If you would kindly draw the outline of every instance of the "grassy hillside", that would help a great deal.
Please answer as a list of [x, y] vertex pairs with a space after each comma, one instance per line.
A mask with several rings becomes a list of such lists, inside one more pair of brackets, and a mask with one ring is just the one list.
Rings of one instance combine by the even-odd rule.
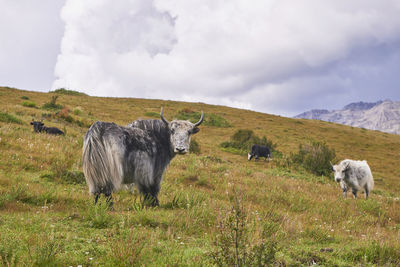
[[[400, 265], [400, 167], [400, 136], [324, 122], [292, 119], [244, 110], [196, 103], [125, 98], [100, 98], [62, 91], [55, 93], [40, 93], [0, 87], [0, 265], [67, 266], [219, 266], [229, 266], [239, 263], [243, 266], [272, 265], [310, 265], [314, 263], [327, 266], [379, 265]], [[210, 123], [200, 126], [201, 131], [193, 137], [200, 145], [201, 153], [175, 157], [165, 174], [159, 197], [161, 206], [157, 208], [144, 208], [136, 192], [125, 191], [115, 194], [114, 210], [109, 211], [104, 203], [94, 206], [81, 171], [81, 149], [84, 135], [91, 123], [100, 120], [125, 125], [138, 118], [156, 118], [162, 105], [166, 119], [173, 120], [182, 110], [203, 111], [212, 117], [225, 119], [227, 123], [223, 127]], [[367, 159], [375, 178], [375, 189], [367, 202], [360, 193], [360, 199], [342, 198], [339, 186], [332, 177], [318, 177], [289, 162], [290, 154], [298, 151], [298, 146], [310, 140], [323, 141], [336, 151], [337, 159]], [[227, 152], [218, 145], [228, 140], [238, 129], [251, 129], [259, 136], [265, 136], [277, 144], [277, 149], [284, 155], [269, 162], [248, 162], [246, 157]], [[43, 119], [46, 126], [55, 126], [66, 132], [66, 136], [52, 136], [34, 133], [30, 123], [32, 119]]]

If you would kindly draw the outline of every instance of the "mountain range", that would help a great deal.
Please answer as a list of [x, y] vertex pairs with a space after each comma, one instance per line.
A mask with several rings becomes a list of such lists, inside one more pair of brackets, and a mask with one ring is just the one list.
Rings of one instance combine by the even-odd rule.
[[343, 109], [337, 110], [315, 109], [300, 114], [294, 117], [295, 118], [312, 119], [332, 122], [363, 128], [395, 134], [400, 134], [400, 101], [382, 100], [373, 103], [365, 102], [358, 102], [349, 104], [343, 107]]

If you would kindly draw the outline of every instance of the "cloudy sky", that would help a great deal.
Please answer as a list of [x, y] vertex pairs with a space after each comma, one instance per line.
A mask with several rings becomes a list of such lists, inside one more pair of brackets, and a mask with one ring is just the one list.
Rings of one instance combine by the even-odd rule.
[[251, 0], [118, 0], [40, 0], [0, 0], [0, 85], [38, 91], [46, 91], [62, 87], [98, 96], [122, 96], [180, 100], [225, 105], [287, 116], [292, 116], [313, 108], [338, 109], [351, 102], [360, 101], [376, 101], [382, 99], [400, 100], [400, 0]]

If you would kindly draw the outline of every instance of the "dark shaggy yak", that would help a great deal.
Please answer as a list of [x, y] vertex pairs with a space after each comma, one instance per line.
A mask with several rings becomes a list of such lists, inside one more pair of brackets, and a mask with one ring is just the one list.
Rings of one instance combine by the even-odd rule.
[[64, 132], [59, 129], [55, 127], [46, 127], [42, 121], [37, 121], [31, 120], [33, 121], [29, 124], [33, 125], [34, 129], [34, 132], [42, 132], [55, 135], [64, 135]]
[[175, 154], [186, 154], [189, 150], [190, 136], [201, 130], [197, 127], [201, 124], [204, 116], [202, 111], [200, 120], [194, 124], [188, 121], [176, 120], [169, 122], [163, 117], [163, 110], [161, 109], [161, 120], [137, 120], [126, 126], [120, 126], [114, 123], [98, 121], [91, 126], [84, 138], [82, 165], [90, 193], [95, 195], [95, 204], [102, 193], [111, 201], [111, 194], [125, 185], [135, 184], [139, 191], [144, 197], [145, 202], [155, 206], [159, 206], [158, 195], [163, 173]]
[[271, 153], [270, 150], [267, 146], [263, 146], [254, 144], [251, 149], [251, 151], [252, 152], [248, 153], [248, 158], [249, 162], [254, 156], [256, 160], [257, 159], [260, 157], [265, 157], [265, 161], [268, 158], [269, 161], [271, 157]]

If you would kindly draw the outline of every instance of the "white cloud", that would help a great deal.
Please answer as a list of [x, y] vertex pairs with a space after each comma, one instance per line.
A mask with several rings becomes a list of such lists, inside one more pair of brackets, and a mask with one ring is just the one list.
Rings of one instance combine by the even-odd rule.
[[0, 0], [0, 8], [1, 12], [0, 19], [0, 85], [10, 86], [25, 89], [47, 91], [50, 89], [55, 77], [53, 75], [57, 56], [60, 50], [60, 41], [63, 34], [63, 23], [59, 16], [60, 10], [66, 1], [62, 0], [42, 0], [38, 1], [26, 0], [11, 1], [5, 0]]
[[366, 62], [353, 55], [360, 50], [377, 52], [382, 46], [391, 48], [384, 53], [397, 53], [400, 40], [400, 2], [395, 0], [336, 0], [324, 1], [312, 0], [292, 1], [284, 0], [256, 1], [234, 0], [230, 1], [214, 0], [122, 0], [118, 1], [102, 0], [67, 0], [61, 14], [66, 27], [55, 71], [57, 78], [52, 88], [64, 87], [84, 91], [92, 95], [141, 97], [199, 101], [254, 109], [271, 113], [291, 114], [306, 108], [317, 99], [326, 104], [332, 101], [332, 96], [342, 97], [345, 90], [354, 90], [354, 79], [362, 76], [347, 76], [343, 70], [348, 66], [369, 69], [371, 65], [378, 67], [397, 67], [400, 63], [386, 64], [385, 57], [380, 58], [380, 62]]

